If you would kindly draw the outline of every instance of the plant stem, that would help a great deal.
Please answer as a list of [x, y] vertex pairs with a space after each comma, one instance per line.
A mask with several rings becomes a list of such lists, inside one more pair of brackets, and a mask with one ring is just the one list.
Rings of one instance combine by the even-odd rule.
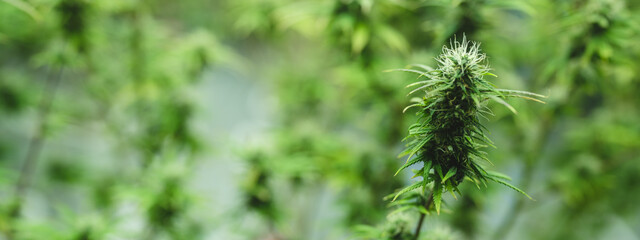
[[[414, 240], [416, 240], [418, 239], [421, 232], [422, 227], [426, 214], [421, 212], [420, 215], [418, 223], [415, 230], [414, 236]], [[427, 200], [424, 206], [428, 210], [433, 201], [433, 191], [432, 191]]]
[[[27, 149], [27, 153], [24, 160], [16, 187], [14, 196], [17, 201], [21, 201], [27, 189], [29, 188], [31, 179], [37, 163], [38, 158], [43, 147], [46, 133], [48, 129], [47, 126], [47, 119], [51, 109], [56, 92], [56, 90], [60, 83], [63, 70], [61, 65], [56, 75], [57, 76], [49, 77], [47, 84], [43, 90], [41, 100], [39, 104], [38, 125], [36, 131], [30, 141]], [[18, 205], [18, 213], [20, 208]]]
[[[22, 208], [24, 195], [30, 186], [33, 174], [37, 165], [37, 161], [42, 150], [47, 130], [47, 119], [50, 113], [54, 98], [58, 87], [61, 80], [64, 67], [60, 66], [56, 76], [51, 76], [52, 67], [50, 66], [46, 85], [43, 89], [41, 100], [40, 99], [38, 110], [38, 124], [35, 132], [29, 142], [24, 160], [15, 186], [15, 190], [13, 200], [14, 205], [12, 206], [10, 220], [12, 222], [21, 217]], [[10, 227], [5, 236], [10, 240], [15, 239], [15, 228]]]

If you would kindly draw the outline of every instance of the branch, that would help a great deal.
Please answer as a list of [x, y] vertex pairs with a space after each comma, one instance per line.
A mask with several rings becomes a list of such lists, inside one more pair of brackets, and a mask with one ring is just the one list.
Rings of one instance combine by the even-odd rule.
[[[418, 223], [416, 227], [414, 236], [414, 240], [417, 240], [419, 237], [422, 227], [423, 222], [426, 215], [424, 215], [426, 214], [421, 212], [420, 215]], [[432, 191], [429, 196], [426, 203], [424, 204], [425, 208], [428, 212], [428, 210], [430, 206], [433, 202], [433, 191]]]
[[[19, 176], [18, 182], [16, 182], [14, 199], [20, 203], [27, 189], [30, 187], [32, 177], [41, 151], [43, 146], [47, 129], [47, 119], [50, 113], [56, 91], [61, 81], [63, 69], [64, 67], [60, 66], [56, 75], [49, 77], [43, 90], [41, 99], [39, 104], [38, 117], [39, 122], [36, 131], [30, 141], [27, 149], [27, 153], [23, 162]], [[19, 215], [21, 204], [19, 204], [16, 209]]]

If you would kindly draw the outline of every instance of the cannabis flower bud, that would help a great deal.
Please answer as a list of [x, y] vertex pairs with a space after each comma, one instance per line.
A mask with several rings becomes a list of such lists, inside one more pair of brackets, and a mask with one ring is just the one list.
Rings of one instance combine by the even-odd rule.
[[[480, 163], [489, 161], [482, 147], [493, 146], [491, 141], [485, 134], [479, 119], [491, 111], [485, 106], [490, 99], [505, 106], [515, 113], [515, 109], [503, 100], [508, 97], [518, 97], [538, 101], [545, 96], [527, 92], [499, 89], [485, 79], [485, 76], [494, 76], [485, 62], [486, 55], [480, 52], [479, 44], [467, 41], [465, 36], [461, 42], [453, 40], [450, 47], [443, 47], [441, 55], [436, 58], [439, 67], [435, 70], [422, 65], [414, 65], [425, 70], [404, 69], [400, 70], [419, 74], [427, 79], [407, 85], [415, 88], [410, 94], [422, 91], [424, 96], [406, 109], [417, 106], [419, 120], [409, 128], [409, 135], [404, 139], [408, 142], [406, 150], [400, 156], [408, 155], [407, 162], [397, 172], [417, 163], [423, 164], [414, 177], [422, 176], [422, 180], [403, 189], [395, 195], [394, 200], [400, 195], [421, 187], [423, 196], [429, 187], [433, 190], [429, 197], [428, 204], [433, 203], [437, 212], [439, 212], [443, 192], [449, 192], [456, 198], [455, 192], [459, 193], [458, 186], [464, 179], [470, 180], [477, 185], [491, 180], [506, 185], [525, 195], [527, 194], [505, 181], [510, 179], [504, 175], [487, 171]], [[425, 206], [427, 210], [432, 206]]]

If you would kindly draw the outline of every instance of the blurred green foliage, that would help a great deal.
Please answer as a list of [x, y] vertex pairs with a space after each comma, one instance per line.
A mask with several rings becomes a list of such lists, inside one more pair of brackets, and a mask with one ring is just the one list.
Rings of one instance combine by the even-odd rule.
[[451, 38], [464, 36], [480, 44], [497, 78], [489, 80], [502, 88], [525, 90], [548, 96], [544, 105], [517, 100], [508, 102], [519, 112], [515, 116], [507, 109], [491, 104], [487, 105], [494, 116], [481, 120], [497, 148], [485, 150], [493, 163], [482, 167], [510, 174], [514, 184], [535, 198], [533, 202], [505, 188], [491, 186], [480, 194], [473, 184], [459, 186], [462, 197], [443, 196], [442, 214], [426, 216], [420, 239], [633, 239], [640, 237], [640, 176], [640, 83], [639, 74], [640, 4], [633, 0], [255, 0], [213, 1], [187, 0], [1, 0], [0, 5], [0, 239], [412, 239], [421, 213], [399, 211], [403, 206], [383, 197], [410, 184], [411, 174], [393, 175], [405, 160], [397, 158], [410, 125], [416, 122], [415, 109], [403, 110], [410, 102], [405, 86], [418, 81], [414, 76], [382, 72], [414, 64], [437, 65], [434, 59]]

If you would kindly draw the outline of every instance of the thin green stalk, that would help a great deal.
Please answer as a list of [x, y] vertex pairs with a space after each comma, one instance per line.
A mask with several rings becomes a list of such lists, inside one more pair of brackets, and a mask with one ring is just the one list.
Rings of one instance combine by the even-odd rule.
[[50, 113], [57, 90], [60, 83], [62, 74], [64, 67], [60, 66], [56, 75], [48, 79], [47, 84], [43, 90], [38, 112], [38, 124], [36, 130], [29, 143], [23, 163], [15, 189], [15, 198], [20, 201], [21, 201], [26, 191], [30, 186], [32, 177], [44, 143], [46, 133], [48, 129], [47, 120]]
[[[426, 215], [425, 213], [421, 212], [420, 215], [419, 220], [416, 227], [414, 235], [414, 240], [420, 239], [419, 238], [421, 232], [422, 226], [422, 225]], [[433, 191], [429, 196], [425, 204], [424, 205], [425, 209], [429, 209], [433, 201]]]
[[[58, 72], [54, 75], [50, 73], [45, 86], [43, 90], [41, 99], [39, 103], [37, 125], [35, 132], [30, 140], [27, 148], [27, 152], [23, 161], [17, 182], [16, 183], [14, 193], [13, 207], [11, 215], [12, 221], [14, 221], [20, 218], [24, 201], [24, 195], [31, 185], [31, 181], [39, 159], [46, 138], [46, 134], [48, 130], [47, 120], [50, 113], [57, 90], [62, 78], [62, 75], [64, 67], [60, 65]], [[6, 235], [10, 240], [15, 238], [15, 229], [11, 228]]]

